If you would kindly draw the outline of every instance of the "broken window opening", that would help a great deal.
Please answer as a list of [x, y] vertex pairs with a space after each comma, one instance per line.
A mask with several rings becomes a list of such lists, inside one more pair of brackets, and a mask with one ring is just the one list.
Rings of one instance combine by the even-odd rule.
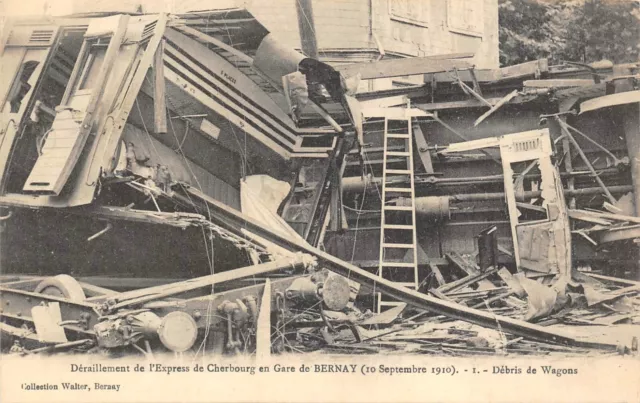
[[[68, 82], [75, 63], [78, 58], [85, 30], [75, 30], [61, 33], [59, 41], [54, 47], [48, 63], [44, 65], [41, 73], [34, 74], [40, 63], [44, 63], [44, 54], [38, 54], [38, 61], [33, 60], [26, 63], [32, 63], [29, 81], [31, 86], [36, 88], [31, 98], [31, 106], [24, 113], [26, 126], [21, 136], [16, 138], [8, 164], [6, 175], [5, 193], [22, 193], [22, 189], [40, 153], [41, 146], [53, 124], [56, 114], [55, 108], [61, 103]], [[29, 98], [24, 96], [21, 101], [22, 103]], [[39, 78], [41, 84], [35, 85]], [[21, 82], [26, 79], [21, 77]]]
[[78, 81], [77, 90], [85, 90], [92, 89], [97, 84], [96, 79], [97, 79], [105, 57], [108, 44], [95, 43], [97, 44], [92, 44], [85, 65]]
[[18, 77], [19, 77], [14, 83], [10, 91], [8, 99], [4, 109], [9, 108], [9, 113], [18, 113], [24, 99], [31, 90], [32, 86], [29, 81], [40, 61], [31, 60], [22, 64]]
[[81, 42], [81, 47], [78, 51], [77, 61], [72, 72], [66, 87], [67, 93], [64, 94], [61, 104], [63, 107], [79, 111], [85, 111], [91, 98], [93, 89], [100, 85], [99, 80], [107, 50], [111, 40], [111, 36], [92, 39], [87, 39], [83, 38], [84, 43]]
[[[513, 172], [513, 187], [517, 200], [516, 204], [518, 212], [518, 224], [545, 221], [549, 220], [545, 199], [540, 191], [542, 188], [542, 177], [539, 167], [540, 161], [537, 159], [515, 162], [510, 164]], [[539, 178], [541, 179], [531, 179], [533, 177]]]

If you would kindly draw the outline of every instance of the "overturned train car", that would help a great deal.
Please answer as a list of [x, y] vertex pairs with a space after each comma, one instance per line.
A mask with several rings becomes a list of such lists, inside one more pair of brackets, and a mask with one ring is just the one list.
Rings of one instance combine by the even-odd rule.
[[[193, 187], [239, 211], [241, 177], [258, 173], [289, 181], [292, 161], [305, 156], [324, 158], [336, 142], [333, 136], [326, 136], [327, 130], [312, 130], [308, 138], [257, 84], [245, 74], [251, 66], [225, 60], [235, 57], [185, 34], [190, 27], [177, 17], [116, 15], [102, 18], [79, 18], [16, 22], [5, 39], [2, 57], [2, 204], [13, 214], [3, 227], [1, 264], [3, 273], [44, 274], [66, 273], [81, 277], [92, 276], [155, 278], [186, 278], [208, 273], [213, 265], [220, 271], [248, 263], [246, 254], [204, 236], [199, 229], [175, 227], [161, 216], [168, 212], [195, 210], [157, 196], [177, 183]], [[253, 52], [268, 33], [257, 21], [243, 26], [231, 40], [255, 45]], [[135, 210], [156, 210], [160, 218], [136, 219]], [[243, 16], [226, 15], [229, 21]], [[165, 221], [170, 225], [153, 225]]]

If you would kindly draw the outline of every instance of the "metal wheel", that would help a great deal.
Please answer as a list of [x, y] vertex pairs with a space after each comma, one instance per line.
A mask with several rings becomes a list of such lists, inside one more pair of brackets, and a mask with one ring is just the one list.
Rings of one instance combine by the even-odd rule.
[[47, 295], [69, 299], [73, 301], [82, 301], [86, 299], [85, 293], [79, 283], [71, 276], [63, 274], [62, 274], [47, 278], [39, 283], [35, 289], [34, 292]]

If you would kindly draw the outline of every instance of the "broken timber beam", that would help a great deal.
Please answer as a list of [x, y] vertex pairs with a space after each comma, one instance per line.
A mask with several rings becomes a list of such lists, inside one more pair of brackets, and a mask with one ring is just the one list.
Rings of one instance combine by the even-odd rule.
[[464, 272], [469, 276], [475, 275], [479, 273], [479, 270], [472, 266], [461, 256], [455, 252], [448, 252], [450, 253], [445, 253], [445, 257], [449, 262], [455, 266], [460, 270]]
[[175, 283], [122, 293], [110, 298], [115, 304], [109, 304], [109, 310], [114, 311], [126, 307], [173, 296], [197, 289], [241, 278], [255, 276], [282, 270], [286, 268], [298, 269], [310, 263], [312, 261], [301, 254], [290, 258], [285, 258], [270, 262], [227, 271], [184, 281]]
[[[466, 142], [470, 142], [470, 139], [465, 136], [446, 123], [436, 116], [435, 115], [431, 118], [439, 123], [448, 130]], [[478, 151], [482, 152], [490, 158], [495, 162], [500, 165], [502, 165], [501, 161], [486, 150], [484, 149], [479, 149]]]
[[457, 291], [465, 287], [473, 284], [490, 276], [498, 271], [498, 268], [493, 268], [488, 270], [483, 273], [479, 273], [471, 275], [447, 284], [438, 288], [438, 292], [439, 291], [446, 294]]
[[[595, 348], [609, 350], [616, 350], [617, 345], [578, 340], [562, 333], [535, 324], [466, 307], [459, 304], [439, 299], [399, 285], [353, 265], [307, 244], [303, 244], [272, 231], [257, 223], [253, 222], [250, 218], [193, 188], [185, 188], [189, 195], [204, 208], [210, 209], [211, 218], [221, 225], [236, 233], [248, 236], [256, 235], [267, 239], [286, 249], [306, 253], [316, 258], [319, 265], [335, 273], [346, 277], [358, 283], [406, 303], [418, 309], [431, 311], [438, 314], [534, 340], [571, 346]], [[187, 198], [176, 193], [174, 197]]]
[[204, 215], [178, 212], [161, 212], [133, 209], [128, 209], [123, 207], [111, 206], [90, 206], [71, 209], [67, 212], [78, 215], [90, 217], [97, 217], [103, 219], [110, 219], [171, 226], [181, 228], [185, 228], [196, 225], [193, 223], [205, 220]]
[[478, 126], [479, 124], [495, 112], [500, 108], [518, 95], [518, 90], [514, 90], [502, 98], [497, 103], [490, 107], [490, 109], [477, 119], [474, 123], [474, 127]]
[[429, 262], [429, 267], [434, 275], [439, 286], [442, 286], [446, 284], [446, 282], [440, 270], [435, 263]]

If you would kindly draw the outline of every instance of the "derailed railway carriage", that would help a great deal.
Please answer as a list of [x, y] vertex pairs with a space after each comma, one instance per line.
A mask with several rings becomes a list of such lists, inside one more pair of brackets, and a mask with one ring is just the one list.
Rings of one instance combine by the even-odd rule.
[[[253, 82], [243, 75], [236, 79], [228, 75], [241, 73], [220, 56], [178, 30], [167, 26], [168, 17], [150, 16], [114, 16], [102, 18], [61, 20], [59, 26], [17, 25], [6, 43], [3, 58], [4, 71], [14, 70], [17, 81], [6, 80], [6, 103], [9, 108], [3, 142], [3, 200], [9, 204], [34, 208], [19, 210], [20, 222], [34, 226], [34, 230], [8, 227], [2, 255], [5, 272], [28, 267], [36, 274], [71, 272], [76, 276], [135, 273], [148, 277], [188, 278], [200, 273], [188, 271], [196, 269], [209, 271], [200, 231], [147, 226], [148, 220], [133, 220], [115, 227], [112, 233], [96, 242], [85, 241], [105, 228], [106, 222], [87, 219], [96, 216], [89, 212], [50, 214], [63, 208], [91, 205], [138, 208], [153, 205], [156, 211], [169, 212], [176, 210], [173, 202], [150, 196], [148, 186], [138, 180], [132, 182], [125, 176], [131, 173], [168, 191], [163, 184], [180, 183], [193, 186], [231, 207], [240, 209], [240, 179], [244, 169], [281, 178], [290, 175], [287, 160], [292, 154], [317, 153], [324, 156], [334, 140], [329, 138], [324, 147], [301, 147], [301, 137], [293, 123]], [[243, 255], [216, 244], [215, 264], [222, 270], [244, 263]], [[123, 269], [113, 250], [127, 257], [127, 269]], [[25, 245], [40, 245], [26, 256], [23, 252]], [[46, 41], [33, 39], [40, 31], [48, 33]], [[138, 248], [139, 237], [144, 238], [149, 248]], [[256, 22], [257, 35], [267, 35]], [[155, 97], [160, 84], [165, 97]], [[251, 38], [253, 26], [244, 34]], [[153, 99], [161, 99], [164, 104], [159, 106]], [[58, 232], [61, 236], [51, 237], [51, 232]]]
[[[606, 320], [634, 322], [638, 267], [639, 90], [637, 65], [548, 65], [546, 59], [499, 69], [476, 69], [468, 53], [403, 58], [394, 56], [365, 63], [339, 63], [319, 57], [312, 17], [301, 22], [302, 53], [283, 45], [246, 9], [231, 9], [180, 14], [116, 14], [13, 21], [1, 42], [0, 119], [0, 309], [3, 352], [108, 351], [115, 355], [133, 353], [151, 356], [162, 351], [191, 354], [231, 354], [318, 350], [370, 352], [406, 339], [382, 340], [375, 348], [364, 342], [383, 336], [370, 333], [407, 320], [403, 325], [453, 320], [510, 334], [505, 344], [530, 353], [532, 342], [547, 351], [573, 349], [630, 350], [618, 343], [575, 337], [537, 322]], [[454, 329], [455, 340], [420, 338], [423, 352], [480, 351], [491, 347], [476, 344], [478, 329]], [[575, 307], [611, 310], [606, 313], [569, 313]], [[373, 81], [388, 80], [388, 88], [376, 90]], [[308, 15], [312, 15], [309, 1], [300, 3]], [[530, 304], [536, 298], [545, 300], [543, 307]]]

